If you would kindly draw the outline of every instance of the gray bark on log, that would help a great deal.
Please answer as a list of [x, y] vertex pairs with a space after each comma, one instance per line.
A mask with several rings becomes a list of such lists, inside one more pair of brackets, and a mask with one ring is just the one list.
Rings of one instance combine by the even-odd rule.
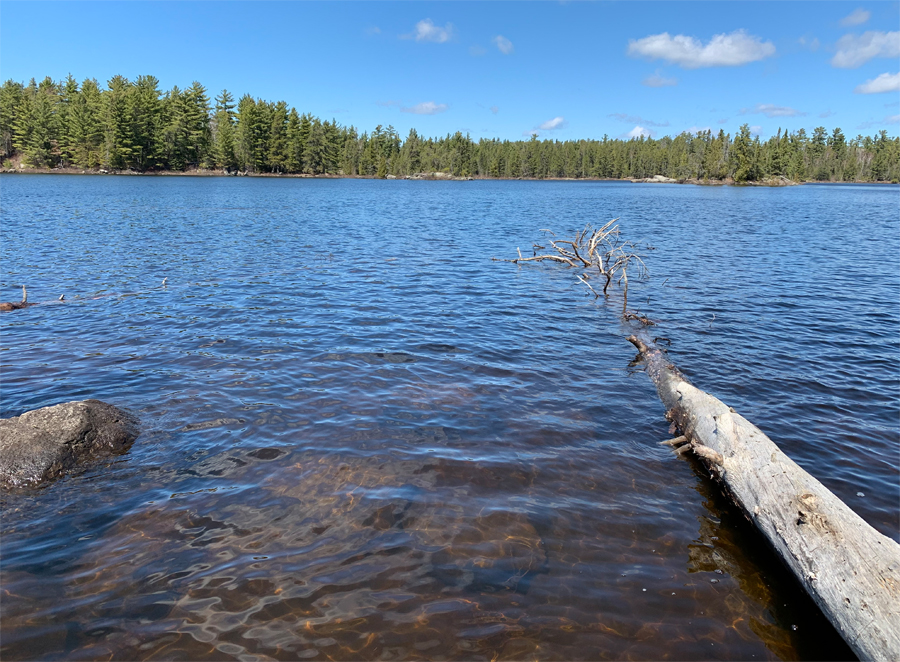
[[691, 385], [648, 338], [631, 337], [627, 338], [639, 349], [667, 412], [667, 417], [678, 425], [693, 450], [748, 518], [754, 523], [861, 660], [900, 660], [900, 545], [873, 528], [816, 479], [787, 457], [764, 433], [724, 403]]

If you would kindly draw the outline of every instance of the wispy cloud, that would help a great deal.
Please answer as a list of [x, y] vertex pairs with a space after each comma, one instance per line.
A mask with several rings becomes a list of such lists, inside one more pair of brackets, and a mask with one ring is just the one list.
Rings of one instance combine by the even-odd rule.
[[692, 126], [687, 129], [683, 132], [695, 135], [698, 133], [705, 133], [708, 131], [712, 131], [711, 127], [707, 126], [700, 127], [696, 126]]
[[867, 22], [871, 16], [871, 12], [868, 11], [861, 8], [856, 8], [852, 13], [840, 20], [840, 25], [847, 27], [852, 26], [860, 25]]
[[825, 111], [818, 114], [818, 117], [824, 119], [835, 115], [836, 113], [833, 111], [829, 109], [828, 111]]
[[490, 109], [493, 114], [497, 114], [499, 111], [499, 107], [495, 105], [494, 105], [490, 107]]
[[678, 82], [678, 78], [667, 78], [662, 75], [660, 70], [656, 70], [656, 72], [643, 80], [642, 84], [649, 87], [657, 87], [676, 86]]
[[635, 40], [629, 40], [628, 52], [629, 56], [640, 56], [652, 59], [663, 59], [687, 69], [722, 66], [739, 66], [775, 55], [776, 48], [773, 43], [763, 41], [758, 37], [749, 35], [743, 30], [737, 30], [729, 34], [716, 35], [706, 44], [691, 36], [681, 35], [672, 36], [667, 32]]
[[475, 57], [479, 57], [485, 55], [488, 51], [483, 47], [477, 44], [469, 47], [469, 52], [471, 56]]
[[665, 127], [669, 126], [669, 121], [662, 122], [658, 122], [637, 116], [630, 115], [623, 113], [612, 113], [607, 116], [626, 123], [632, 123], [658, 127]]
[[365, 29], [365, 33], [368, 35], [372, 36], [376, 35], [381, 34], [381, 29], [377, 26], [370, 26]]
[[644, 127], [637, 125], [632, 130], [618, 136], [632, 139], [642, 137], [652, 137], [654, 134], [654, 132]]
[[900, 72], [894, 74], [884, 73], [873, 79], [869, 80], [855, 88], [854, 92], [860, 94], [874, 94], [900, 91]]
[[438, 104], [432, 101], [424, 102], [408, 107], [401, 107], [401, 112], [423, 115], [433, 115], [444, 112], [449, 108], [448, 104]]
[[742, 108], [740, 114], [762, 114], [770, 118], [781, 117], [786, 117], [805, 116], [807, 113], [799, 111], [793, 108], [773, 105], [774, 104], [758, 104], [752, 108]]
[[721, 124], [719, 125], [726, 124], [729, 120], [729, 118], [722, 118], [717, 120], [717, 124]]
[[802, 37], [798, 39], [798, 42], [802, 47], [814, 52], [818, 50], [820, 46], [820, 42], [818, 38], [810, 38]]
[[839, 68], [856, 68], [876, 57], [895, 58], [900, 56], [900, 31], [889, 32], [867, 31], [861, 35], [851, 34], [844, 35], [837, 41], [837, 51], [831, 61], [832, 65]]
[[754, 135], [759, 136], [762, 134], [763, 130], [761, 126], [757, 125], [753, 125], [749, 127], [750, 132]]
[[426, 18], [417, 23], [412, 33], [401, 35], [401, 39], [413, 39], [418, 42], [426, 42], [445, 43], [451, 40], [454, 35], [454, 28], [452, 24], [448, 22], [444, 27], [436, 26], [430, 18]]
[[498, 35], [493, 38], [493, 43], [497, 46], [498, 50], [505, 55], [513, 54], [514, 50], [514, 47], [511, 41], [502, 35]]
[[539, 131], [551, 131], [561, 129], [566, 127], [567, 123], [562, 116], [558, 116], [550, 120], [544, 122], [535, 128]]
[[379, 100], [375, 102], [378, 106], [388, 107], [401, 106], [402, 102], [398, 100], [389, 100], [383, 101]]
[[881, 120], [870, 120], [860, 123], [857, 127], [857, 129], [862, 130], [869, 129], [873, 127], [883, 127], [887, 124], [893, 124], [900, 123], [900, 114], [885, 117]]

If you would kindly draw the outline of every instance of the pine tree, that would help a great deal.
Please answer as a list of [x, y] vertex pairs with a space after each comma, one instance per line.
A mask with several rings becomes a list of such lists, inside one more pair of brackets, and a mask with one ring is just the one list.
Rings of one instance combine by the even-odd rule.
[[133, 139], [132, 167], [140, 171], [162, 167], [161, 155], [162, 149], [162, 130], [161, 121], [162, 112], [161, 93], [158, 86], [158, 80], [153, 76], [138, 76], [131, 91], [132, 101], [131, 106], [133, 125]]
[[0, 150], [4, 159], [13, 155], [16, 149], [17, 140], [16, 127], [20, 124], [18, 118], [25, 105], [25, 94], [23, 85], [8, 79], [0, 89]]
[[287, 149], [286, 168], [289, 173], [298, 173], [302, 171], [302, 160], [303, 148], [300, 142], [300, 118], [296, 109], [292, 107], [288, 115], [286, 134], [287, 138]]
[[104, 128], [103, 121], [104, 103], [98, 83], [95, 79], [87, 79], [82, 82], [80, 94], [75, 99], [70, 112], [68, 132], [72, 147], [72, 158], [75, 165], [86, 168], [95, 168], [100, 166], [104, 142]]
[[57, 86], [60, 92], [57, 107], [57, 122], [59, 157], [61, 165], [68, 167], [74, 162], [74, 143], [70, 133], [72, 112], [80, 94], [77, 81], [69, 74], [64, 82]]
[[257, 110], [255, 101], [249, 94], [243, 96], [238, 103], [235, 146], [235, 156], [238, 168], [244, 171], [255, 172], [255, 144], [253, 130], [256, 120]]
[[840, 128], [835, 128], [828, 142], [830, 150], [831, 164], [829, 169], [833, 179], [840, 181], [844, 180], [845, 161], [847, 154], [847, 149], [845, 137]]
[[320, 121], [317, 119], [312, 122], [310, 132], [305, 147], [303, 155], [304, 165], [304, 170], [312, 174], [323, 174], [325, 171], [326, 149], [326, 140], [325, 129]]
[[732, 177], [736, 183], [740, 183], [752, 180], [754, 172], [754, 153], [749, 126], [746, 122], [740, 128], [739, 132], [735, 137], [732, 147], [731, 154], [731, 167]]
[[57, 162], [59, 154], [58, 147], [58, 129], [56, 113], [57, 97], [56, 86], [51, 79], [46, 78], [37, 86], [33, 79], [25, 91], [24, 102], [17, 116], [16, 134], [17, 150], [21, 152], [25, 162], [35, 167], [51, 167]]
[[281, 173], [288, 171], [289, 150], [288, 131], [288, 115], [287, 104], [283, 101], [278, 101], [272, 109], [269, 134], [267, 162], [272, 172]]
[[108, 92], [103, 96], [104, 102], [104, 148], [103, 165], [112, 169], [123, 169], [129, 166], [132, 155], [132, 129], [129, 104], [129, 94], [130, 82], [124, 77], [116, 75], [108, 83]]
[[210, 107], [205, 88], [195, 80], [184, 93], [183, 97], [185, 140], [185, 156], [187, 163], [196, 167], [205, 167], [210, 164], [209, 155], [210, 134], [209, 125]]

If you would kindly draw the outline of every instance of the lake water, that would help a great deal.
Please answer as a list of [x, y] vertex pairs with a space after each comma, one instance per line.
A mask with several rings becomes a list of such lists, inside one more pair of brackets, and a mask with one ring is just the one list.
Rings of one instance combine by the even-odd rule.
[[900, 227], [897, 186], [807, 186], [775, 189], [588, 182], [457, 182], [147, 177], [5, 176], [2, 180], [2, 300], [18, 300], [21, 282], [42, 305], [2, 315], [2, 417], [69, 400], [97, 398], [131, 409], [142, 419], [142, 434], [128, 453], [37, 490], [2, 495], [2, 658], [13, 659], [111, 659], [148, 660], [845, 659], [853, 655], [739, 512], [719, 495], [700, 465], [657, 443], [669, 435], [664, 412], [618, 317], [619, 297], [596, 301], [565, 267], [491, 261], [529, 250], [541, 227], [565, 234], [618, 216], [625, 236], [648, 243], [649, 281], [632, 284], [628, 303], [659, 322], [653, 333], [671, 339], [671, 359], [699, 386], [735, 407], [877, 529], [898, 540], [900, 377]]

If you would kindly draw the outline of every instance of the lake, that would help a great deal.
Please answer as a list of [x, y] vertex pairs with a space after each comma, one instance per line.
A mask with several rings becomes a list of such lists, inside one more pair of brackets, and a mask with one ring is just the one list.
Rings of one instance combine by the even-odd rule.
[[670, 357], [695, 384], [733, 406], [883, 534], [900, 538], [898, 451], [900, 432], [900, 225], [897, 187], [846, 185], [751, 188], [593, 182], [477, 181], [473, 182], [14, 175], [2, 177], [0, 300], [19, 300], [22, 282], [41, 305], [2, 315], [2, 417], [69, 400], [98, 398], [138, 413], [143, 431], [129, 452], [37, 490], [2, 494], [2, 659], [264, 660], [731, 659], [848, 659], [853, 655], [738, 510], [720, 495], [700, 464], [658, 444], [669, 435], [663, 407], [626, 338], [619, 291], [597, 301], [564, 266], [491, 261], [528, 251], [544, 227], [563, 235], [618, 217], [624, 236], [647, 244], [648, 281], [631, 283], [628, 305], [658, 321], [653, 333], [670, 339]]

